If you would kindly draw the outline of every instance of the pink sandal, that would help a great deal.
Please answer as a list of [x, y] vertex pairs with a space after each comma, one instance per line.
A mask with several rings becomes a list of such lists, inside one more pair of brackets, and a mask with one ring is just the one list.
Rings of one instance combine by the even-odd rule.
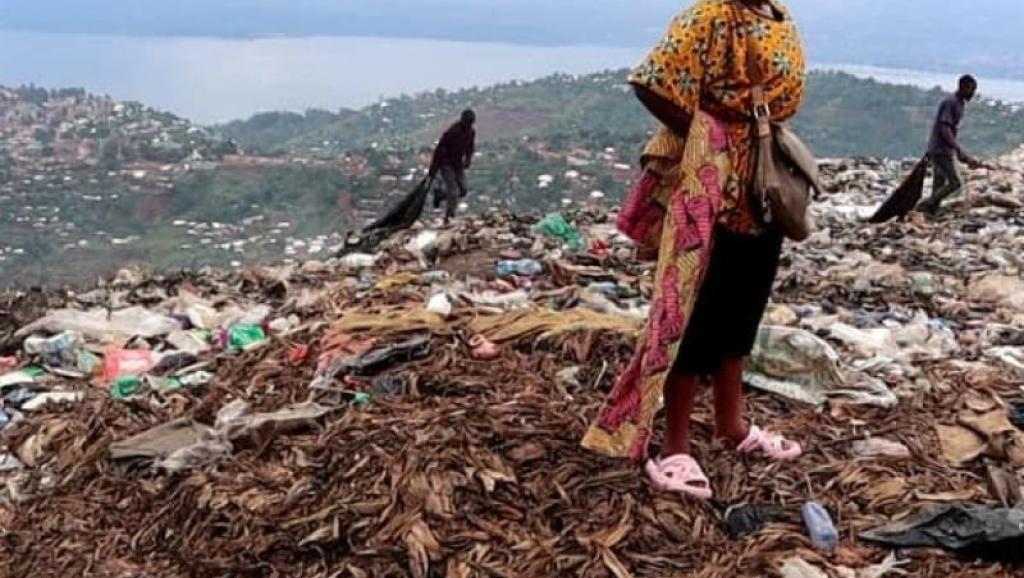
[[653, 459], [647, 462], [645, 469], [652, 483], [660, 490], [682, 493], [704, 500], [710, 500], [713, 495], [709, 480], [698, 463], [689, 455], [682, 454], [663, 459]]
[[750, 455], [761, 454], [775, 461], [793, 461], [802, 456], [803, 450], [799, 443], [789, 440], [778, 434], [760, 428], [756, 426], [751, 426], [748, 438], [737, 447], [738, 452]]

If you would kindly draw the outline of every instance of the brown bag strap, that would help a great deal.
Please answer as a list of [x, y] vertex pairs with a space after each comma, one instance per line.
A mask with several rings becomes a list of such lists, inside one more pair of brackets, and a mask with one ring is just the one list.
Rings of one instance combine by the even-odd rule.
[[764, 76], [758, 62], [759, 47], [752, 31], [747, 29], [746, 65], [748, 77], [751, 83], [752, 108], [751, 113], [756, 124], [755, 145], [756, 156], [753, 186], [753, 193], [760, 196], [765, 222], [771, 222], [772, 218], [769, 205], [765, 197], [768, 191], [780, 188], [780, 182], [773, 152], [773, 132], [771, 122], [771, 110], [767, 101]]
[[759, 47], [752, 32], [748, 30], [746, 34], [748, 39], [746, 50], [746, 62], [747, 74], [752, 86], [752, 108], [751, 112], [757, 124], [759, 138], [765, 138], [770, 137], [771, 129], [771, 110], [767, 102], [766, 93], [764, 85], [765, 81], [758, 60]]

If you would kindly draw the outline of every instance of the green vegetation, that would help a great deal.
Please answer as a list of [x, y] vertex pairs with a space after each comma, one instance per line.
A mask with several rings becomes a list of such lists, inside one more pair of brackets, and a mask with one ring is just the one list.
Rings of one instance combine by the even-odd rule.
[[[156, 269], [277, 261], [287, 256], [304, 257], [303, 248], [315, 244], [323, 257], [324, 235], [343, 233], [364, 224], [362, 220], [405, 195], [425, 172], [435, 140], [464, 107], [478, 110], [479, 152], [467, 177], [471, 194], [466, 199], [472, 212], [498, 209], [537, 213], [587, 205], [599, 190], [610, 204], [622, 198], [634, 176], [641, 147], [656, 124], [623, 81], [624, 70], [577, 77], [563, 75], [455, 92], [440, 91], [388, 100], [360, 111], [267, 113], [208, 130], [133, 103], [76, 126], [76, 135], [55, 135], [48, 125], [30, 133], [38, 144], [80, 139], [94, 152], [96, 166], [18, 166], [11, 153], [0, 149], [0, 196], [6, 203], [0, 214], [0, 245], [11, 257], [0, 265], [1, 285], [82, 280], [132, 263]], [[807, 102], [795, 125], [819, 156], [869, 156], [910, 157], [921, 155], [942, 93], [876, 83], [837, 73], [811, 74]], [[1024, 143], [1024, 113], [1003, 105], [981, 102], [970, 105], [963, 132], [965, 145], [979, 155], [995, 155]], [[193, 160], [217, 160], [236, 152], [235, 141], [250, 155], [217, 165]], [[26, 97], [44, 101], [56, 92], [24, 87]], [[138, 118], [156, 122], [159, 130], [131, 131]], [[283, 158], [252, 158], [253, 153], [295, 155], [295, 163]]]
[[[507, 83], [484, 89], [473, 89], [454, 92], [440, 91], [392, 99], [357, 112], [345, 111], [335, 114], [318, 111], [305, 114], [271, 113], [217, 128], [223, 135], [238, 141], [243, 148], [318, 154], [337, 154], [375, 144], [400, 149], [429, 146], [448, 123], [466, 106], [478, 109], [481, 141], [514, 140], [527, 136], [551, 142], [556, 148], [605, 146], [636, 147], [653, 125], [649, 115], [637, 104], [624, 82], [625, 70], [577, 77], [558, 75], [527, 83]], [[918, 156], [925, 146], [934, 112], [944, 95], [938, 91], [883, 84], [841, 73], [815, 72], [810, 75], [807, 101], [795, 123], [817, 154], [825, 156]], [[999, 154], [1024, 142], [1024, 112], [997, 103], [973, 103], [963, 126], [965, 145], [983, 155]]]
[[[948, 95], [937, 89], [927, 91], [912, 87], [889, 85], [840, 73], [817, 73], [811, 75], [807, 104], [794, 124], [818, 154], [830, 156], [870, 156], [891, 157], [918, 156], [924, 151], [938, 104]], [[990, 156], [1004, 153], [1024, 143], [1024, 112], [1007, 105], [991, 102], [974, 102], [969, 105], [962, 130], [962, 139], [965, 146], [976, 154]]]
[[177, 182], [164, 213], [176, 219], [235, 223], [247, 217], [261, 215], [274, 219], [295, 222], [298, 234], [316, 234], [350, 225], [338, 209], [341, 196], [350, 194], [351, 180], [339, 171], [335, 170], [298, 166], [251, 168], [224, 168], [208, 171], [199, 171]]
[[340, 122], [344, 116], [356, 114], [347, 111], [337, 114], [321, 110], [312, 109], [303, 114], [288, 112], [271, 112], [258, 114], [245, 121], [235, 121], [220, 127], [220, 132], [227, 137], [243, 144], [250, 154], [275, 154], [287, 151], [285, 144], [294, 139], [312, 133], [321, 127]]

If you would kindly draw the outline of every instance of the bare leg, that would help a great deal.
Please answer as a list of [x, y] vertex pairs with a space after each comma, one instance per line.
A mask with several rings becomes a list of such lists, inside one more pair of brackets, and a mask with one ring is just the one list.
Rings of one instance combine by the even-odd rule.
[[666, 417], [667, 425], [664, 445], [662, 449], [662, 457], [667, 458], [676, 455], [690, 453], [690, 441], [691, 415], [694, 408], [696, 395], [700, 385], [700, 378], [694, 375], [673, 371], [667, 378], [664, 392]]
[[713, 376], [716, 431], [716, 435], [727, 440], [730, 444], [737, 446], [743, 442], [749, 434], [749, 426], [744, 418], [744, 407], [743, 378], [744, 358], [734, 357], [725, 360], [720, 368]]

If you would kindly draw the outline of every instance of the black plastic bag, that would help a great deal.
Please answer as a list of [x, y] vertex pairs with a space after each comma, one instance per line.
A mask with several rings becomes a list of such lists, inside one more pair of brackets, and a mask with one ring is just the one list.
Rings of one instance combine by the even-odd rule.
[[923, 195], [924, 184], [929, 163], [927, 157], [919, 161], [911, 173], [904, 181], [891, 195], [888, 199], [869, 220], [870, 223], [884, 223], [893, 219], [905, 217], [909, 213], [917, 206]]
[[385, 215], [364, 229], [364, 233], [375, 231], [384, 231], [393, 232], [411, 227], [421, 216], [425, 206], [427, 198], [435, 179], [429, 177], [422, 180], [415, 189]]
[[920, 547], [931, 548], [940, 548], [957, 553], [965, 557], [993, 562], [1001, 562], [1024, 566], [1024, 509], [1014, 508], [997, 508], [960, 504], [944, 504], [890, 525], [863, 533], [859, 536], [864, 540], [898, 548]]
[[758, 531], [768, 523], [780, 520], [784, 517], [784, 512], [781, 507], [773, 505], [745, 505], [731, 508], [727, 512], [723, 521], [723, 527], [732, 539], [738, 539]]

